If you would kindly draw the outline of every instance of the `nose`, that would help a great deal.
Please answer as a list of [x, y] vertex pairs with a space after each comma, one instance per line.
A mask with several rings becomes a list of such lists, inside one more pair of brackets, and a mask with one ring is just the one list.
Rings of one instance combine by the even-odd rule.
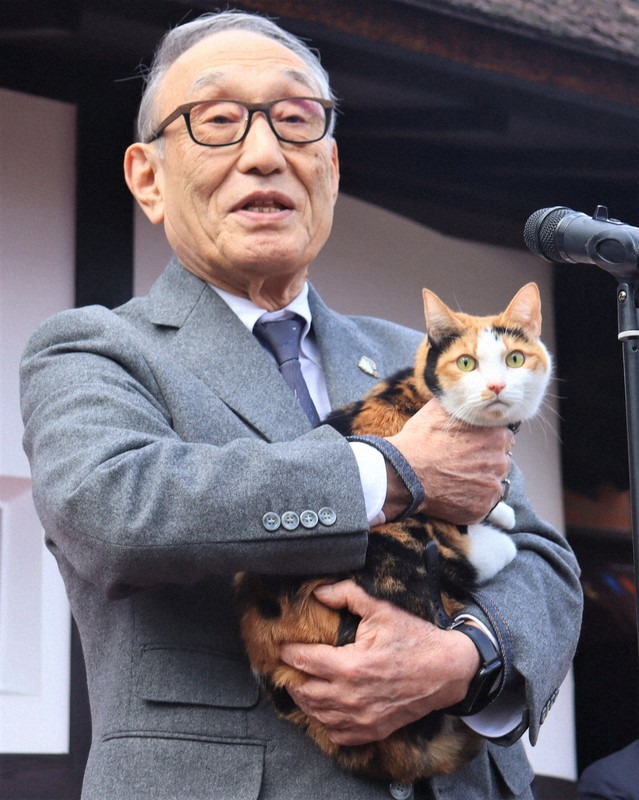
[[502, 392], [505, 387], [505, 382], [493, 382], [488, 384], [487, 388], [493, 392], [498, 396]]
[[240, 145], [241, 151], [238, 166], [244, 172], [256, 171], [262, 174], [269, 174], [273, 172], [282, 171], [286, 166], [286, 161], [280, 142], [271, 128], [265, 115], [261, 112], [256, 112], [252, 118], [250, 127], [246, 136]]

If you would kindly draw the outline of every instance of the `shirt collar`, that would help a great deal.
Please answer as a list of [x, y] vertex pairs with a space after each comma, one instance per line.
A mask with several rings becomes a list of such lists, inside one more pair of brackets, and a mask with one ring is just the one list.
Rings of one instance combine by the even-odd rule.
[[309, 335], [311, 331], [312, 315], [308, 299], [309, 287], [306, 281], [301, 291], [285, 308], [272, 312], [268, 312], [257, 306], [247, 298], [238, 296], [211, 284], [211, 288], [220, 296], [248, 329], [251, 333], [256, 322], [261, 319], [265, 321], [285, 318], [298, 314], [305, 322], [300, 339], [300, 350], [302, 355], [317, 365], [321, 365], [321, 358], [318, 346], [313, 335]]
[[304, 319], [305, 324], [302, 334], [302, 342], [310, 331], [312, 316], [308, 300], [308, 283], [305, 282], [301, 291], [286, 307], [273, 312], [268, 312], [257, 306], [247, 298], [235, 295], [214, 285], [209, 284], [214, 291], [218, 294], [238, 317], [243, 324], [251, 331], [258, 320], [262, 319], [266, 321], [280, 319], [298, 315]]

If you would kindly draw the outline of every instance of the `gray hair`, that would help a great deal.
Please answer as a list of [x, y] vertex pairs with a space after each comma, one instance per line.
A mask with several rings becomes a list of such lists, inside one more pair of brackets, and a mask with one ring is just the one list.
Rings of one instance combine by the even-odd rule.
[[[192, 21], [179, 26], [169, 31], [160, 42], [146, 76], [146, 84], [140, 104], [137, 123], [139, 140], [145, 142], [151, 138], [155, 127], [159, 121], [155, 119], [157, 91], [168, 69], [181, 55], [204, 38], [219, 32], [231, 30], [242, 30], [260, 34], [281, 44], [299, 57], [306, 65], [317, 82], [324, 99], [335, 100], [326, 70], [322, 66], [319, 55], [302, 40], [284, 30], [271, 20], [259, 15], [229, 10], [224, 12], [204, 14]], [[333, 136], [334, 114], [328, 135]]]

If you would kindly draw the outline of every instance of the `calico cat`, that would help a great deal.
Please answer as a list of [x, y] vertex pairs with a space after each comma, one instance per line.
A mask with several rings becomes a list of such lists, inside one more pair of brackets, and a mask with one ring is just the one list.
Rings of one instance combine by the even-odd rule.
[[[236, 576], [237, 602], [241, 629], [251, 664], [281, 716], [301, 726], [328, 756], [353, 772], [406, 783], [454, 770], [477, 754], [482, 740], [456, 716], [440, 711], [406, 726], [381, 741], [353, 747], [332, 744], [322, 725], [304, 714], [292, 701], [286, 687], [303, 684], [305, 675], [280, 661], [278, 652], [283, 642], [320, 642], [339, 646], [354, 641], [358, 619], [348, 612], [331, 610], [317, 601], [312, 592], [318, 585], [350, 576], [370, 594], [389, 601], [436, 624], [441, 603], [449, 616], [462, 608], [478, 585], [493, 576], [517, 555], [512, 537], [487, 523], [460, 527], [436, 520], [418, 511], [412, 517], [378, 526], [370, 531], [365, 567], [349, 575], [312, 577], [266, 576], [243, 573]], [[537, 285], [531, 282], [519, 290], [504, 312], [493, 317], [476, 317], [449, 309], [433, 292], [423, 289], [427, 334], [417, 351], [414, 365], [381, 382], [362, 399], [331, 413], [323, 424], [333, 425], [341, 434], [391, 436], [434, 395], [452, 417], [477, 426], [514, 426], [536, 414], [550, 378], [551, 360], [541, 340], [541, 304]], [[505, 530], [514, 527], [514, 510], [501, 502], [489, 518]], [[434, 585], [431, 563], [426, 554], [429, 542], [435, 542], [439, 553], [439, 577]]]

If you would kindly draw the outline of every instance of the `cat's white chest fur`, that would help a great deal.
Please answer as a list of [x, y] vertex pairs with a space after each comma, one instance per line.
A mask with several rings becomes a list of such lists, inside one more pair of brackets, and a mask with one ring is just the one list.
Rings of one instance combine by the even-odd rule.
[[512, 507], [501, 500], [491, 512], [484, 523], [473, 524], [468, 526], [468, 535], [470, 544], [469, 559], [478, 572], [478, 581], [482, 583], [490, 579], [515, 558], [517, 551], [515, 543], [505, 531], [512, 530], [515, 526], [515, 513]]
[[486, 521], [506, 531], [514, 529], [515, 524], [515, 514], [513, 508], [501, 500], [495, 507], [488, 516]]
[[517, 548], [512, 538], [506, 533], [497, 529], [486, 523], [476, 523], [468, 526], [467, 532], [470, 546], [469, 559], [477, 571], [479, 584], [489, 580], [514, 559], [517, 553]]

